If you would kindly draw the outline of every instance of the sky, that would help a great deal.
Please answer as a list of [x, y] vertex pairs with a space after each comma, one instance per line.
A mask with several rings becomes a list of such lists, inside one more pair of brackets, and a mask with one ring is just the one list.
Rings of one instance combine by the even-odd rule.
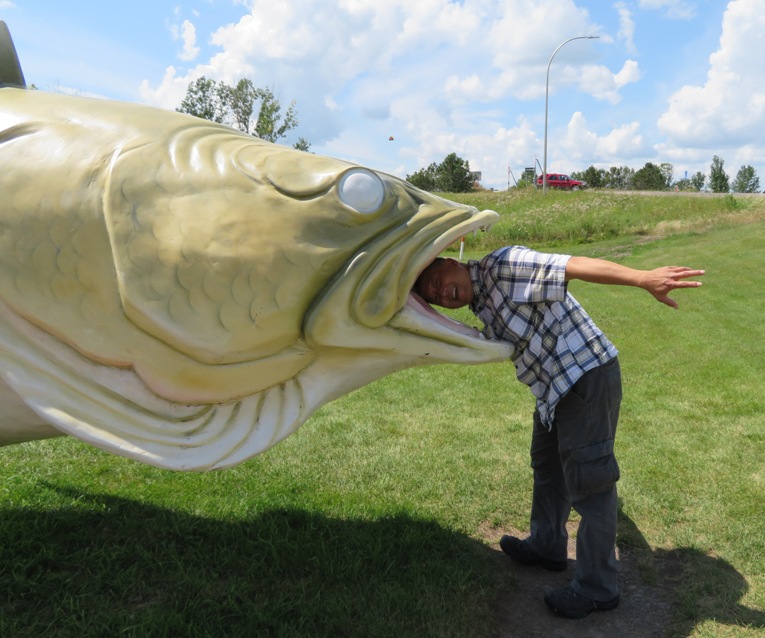
[[283, 143], [306, 137], [313, 152], [357, 163], [401, 178], [455, 153], [482, 175], [482, 186], [503, 191], [521, 177], [524, 168], [544, 165], [545, 125], [547, 121], [547, 171], [568, 173], [588, 168], [671, 163], [675, 180], [709, 171], [714, 155], [720, 157], [732, 182], [741, 166], [753, 166], [765, 185], [765, 58], [761, 52], [765, 35], [765, 0], [411, 0], [66, 0], [0, 0], [0, 17], [10, 29], [27, 82], [45, 90], [140, 103], [171, 109], [179, 107], [189, 84], [201, 76], [234, 84], [245, 76], [258, 87], [271, 88], [285, 109], [294, 99], [300, 124]]

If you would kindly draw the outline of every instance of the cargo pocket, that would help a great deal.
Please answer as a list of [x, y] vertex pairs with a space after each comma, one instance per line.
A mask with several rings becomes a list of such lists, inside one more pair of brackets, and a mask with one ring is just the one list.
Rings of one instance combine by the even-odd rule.
[[613, 450], [614, 443], [612, 439], [600, 443], [570, 451], [567, 475], [572, 496], [579, 499], [592, 494], [604, 491], [617, 482], [620, 477], [620, 472]]

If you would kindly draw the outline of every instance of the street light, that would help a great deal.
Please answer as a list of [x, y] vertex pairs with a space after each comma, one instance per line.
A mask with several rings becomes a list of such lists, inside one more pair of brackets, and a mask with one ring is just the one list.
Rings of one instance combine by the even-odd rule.
[[545, 115], [544, 136], [544, 156], [543, 179], [543, 194], [546, 194], [547, 190], [547, 147], [548, 125], [548, 110], [549, 88], [549, 81], [550, 69], [553, 59], [559, 50], [566, 44], [575, 40], [582, 39], [598, 39], [600, 36], [578, 36], [569, 39], [560, 44], [553, 52], [548, 63], [546, 81]]

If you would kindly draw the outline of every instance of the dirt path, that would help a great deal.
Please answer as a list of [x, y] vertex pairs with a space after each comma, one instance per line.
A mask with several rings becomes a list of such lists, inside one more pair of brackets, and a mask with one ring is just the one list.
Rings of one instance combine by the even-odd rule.
[[500, 638], [658, 638], [666, 635], [671, 612], [667, 594], [658, 588], [643, 584], [638, 571], [637, 561], [628, 552], [616, 550], [619, 561], [622, 598], [619, 607], [613, 611], [591, 613], [586, 619], [574, 620], [560, 618], [551, 613], [543, 601], [545, 587], [557, 588], [566, 585], [573, 576], [573, 561], [575, 553], [575, 526], [570, 525], [569, 556], [569, 567], [565, 572], [555, 573], [536, 567], [517, 565], [504, 556], [496, 543], [502, 534], [510, 534], [524, 538], [527, 534], [514, 529], [500, 530], [497, 537], [489, 540], [507, 563], [517, 583], [517, 587], [505, 592], [497, 604], [497, 611], [501, 619]]

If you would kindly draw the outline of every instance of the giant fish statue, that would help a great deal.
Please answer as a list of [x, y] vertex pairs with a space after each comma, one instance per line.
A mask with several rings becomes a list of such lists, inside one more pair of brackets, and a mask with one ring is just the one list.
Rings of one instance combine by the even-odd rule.
[[481, 338], [477, 332], [438, 314], [409, 294], [417, 275], [437, 255], [462, 236], [496, 222], [497, 214], [440, 199], [399, 179], [345, 162], [267, 143], [224, 126], [179, 113], [139, 105], [28, 91], [6, 26], [0, 24], [0, 445], [67, 434], [114, 453], [156, 466], [178, 470], [206, 470], [231, 466], [271, 447], [297, 429], [320, 406], [385, 375], [416, 365], [443, 363], [482, 363], [507, 359], [509, 345]]

